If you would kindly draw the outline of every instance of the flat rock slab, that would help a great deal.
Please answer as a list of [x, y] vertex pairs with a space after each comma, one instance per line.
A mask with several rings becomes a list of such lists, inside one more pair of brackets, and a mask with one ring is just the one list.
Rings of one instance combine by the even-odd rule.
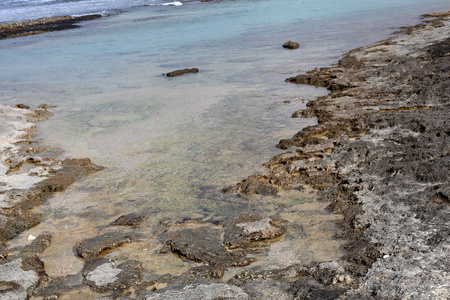
[[[189, 259], [198, 262], [204, 263], [206, 265], [191, 269], [191, 274], [202, 277], [209, 277], [218, 278], [222, 277], [224, 268], [235, 266], [245, 266], [255, 261], [255, 259], [247, 257], [249, 251], [245, 249], [257, 246], [253, 242], [264, 240], [273, 239], [282, 235], [285, 230], [285, 222], [280, 219], [274, 220], [254, 215], [244, 215], [225, 224], [225, 228], [213, 228], [205, 226], [190, 228], [186, 228], [169, 233], [165, 238], [164, 246], [174, 253], [184, 256]], [[231, 251], [230, 248], [243, 248], [239, 250]]]
[[150, 295], [145, 298], [147, 300], [216, 300], [220, 299], [235, 300], [245, 300], [250, 299], [249, 295], [240, 288], [236, 286], [220, 283], [211, 283], [213, 284], [195, 285], [188, 285], [178, 290], [172, 290], [166, 291], [162, 293], [154, 293]]
[[125, 290], [139, 283], [142, 278], [143, 267], [141, 262], [130, 260], [120, 264], [114, 261], [107, 259], [93, 259], [86, 262], [83, 272], [83, 283], [90, 286], [90, 288], [94, 291], [102, 293], [114, 290], [116, 292]]
[[142, 222], [147, 219], [147, 216], [142, 214], [134, 213], [130, 213], [130, 214], [121, 216], [117, 219], [114, 222], [110, 223], [110, 226], [137, 226]]
[[263, 218], [256, 215], [245, 215], [231, 221], [226, 225], [225, 234], [225, 246], [233, 248], [237, 247], [244, 248], [251, 246], [251, 241], [259, 241], [273, 239], [277, 238], [284, 234], [285, 230], [285, 221], [278, 219]]
[[132, 242], [133, 236], [129, 234], [118, 232], [109, 232], [98, 236], [84, 240], [78, 243], [76, 247], [77, 255], [86, 259], [98, 257], [104, 250], [116, 248], [126, 243]]

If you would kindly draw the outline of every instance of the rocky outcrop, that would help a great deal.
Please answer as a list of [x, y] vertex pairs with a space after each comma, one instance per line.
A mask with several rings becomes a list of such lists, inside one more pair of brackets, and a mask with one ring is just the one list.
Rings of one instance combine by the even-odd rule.
[[18, 37], [43, 33], [47, 32], [64, 30], [76, 28], [81, 27], [77, 23], [90, 20], [97, 19], [103, 16], [99, 14], [92, 14], [94, 15], [74, 16], [64, 16], [45, 18], [33, 20], [19, 22], [9, 23], [0, 24], [0, 39], [2, 39]]
[[[450, 162], [449, 158], [450, 130], [448, 119], [450, 111], [450, 20], [447, 12], [416, 26], [402, 29], [403, 35], [351, 51], [334, 67], [317, 69], [285, 80], [289, 82], [324, 87], [330, 91], [329, 95], [310, 102], [305, 110], [295, 112], [293, 116], [318, 118], [318, 125], [305, 128], [290, 139], [281, 140], [277, 147], [291, 150], [273, 158], [266, 164], [269, 174], [255, 175], [227, 190], [233, 192], [258, 193], [258, 188], [250, 190], [249, 180], [263, 182], [266, 190], [294, 189], [305, 183], [317, 189], [322, 199], [330, 202], [329, 210], [343, 214], [344, 219], [340, 224], [339, 236], [348, 239], [346, 261], [350, 263], [345, 270], [359, 280], [359, 287], [351, 289], [346, 294], [367, 299], [444, 299], [450, 295], [446, 277], [446, 250], [449, 246], [448, 217], [448, 190], [450, 174]], [[306, 292], [298, 289], [299, 296]]]

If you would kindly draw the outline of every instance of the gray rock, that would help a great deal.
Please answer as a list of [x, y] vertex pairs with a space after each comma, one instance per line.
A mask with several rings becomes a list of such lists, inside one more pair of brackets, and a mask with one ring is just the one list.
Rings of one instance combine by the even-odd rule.
[[213, 284], [201, 285], [188, 285], [178, 290], [169, 290], [162, 293], [154, 293], [150, 295], [145, 298], [147, 300], [216, 300], [220, 299], [239, 300], [243, 300], [250, 299], [249, 295], [240, 288], [236, 286], [220, 283], [211, 283]]
[[31, 270], [27, 271], [22, 269], [22, 259], [18, 259], [0, 266], [0, 299], [6, 299], [11, 300], [28, 299], [33, 289], [37, 284], [40, 278], [36, 272]]

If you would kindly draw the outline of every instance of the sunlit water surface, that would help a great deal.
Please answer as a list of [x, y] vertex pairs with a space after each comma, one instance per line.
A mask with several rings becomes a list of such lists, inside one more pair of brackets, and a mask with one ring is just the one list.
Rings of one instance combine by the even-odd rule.
[[[313, 68], [333, 64], [345, 51], [385, 38], [398, 26], [418, 23], [418, 14], [446, 9], [447, 1], [318, 1], [265, 0], [261, 1], [228, 1], [204, 3], [190, 3], [177, 7], [155, 6], [135, 8], [123, 13], [84, 23], [80, 29], [0, 41], [0, 101], [7, 104], [25, 103], [32, 106], [44, 103], [57, 106], [53, 117], [37, 126], [48, 145], [62, 147], [67, 157], [90, 157], [94, 163], [107, 167], [104, 171], [80, 180], [38, 209], [49, 217], [45, 221], [12, 241], [12, 245], [24, 244], [28, 234], [53, 233], [53, 245], [43, 254], [47, 271], [52, 277], [80, 272], [83, 262], [73, 255], [73, 246], [78, 241], [104, 232], [108, 224], [122, 214], [141, 212], [150, 216], [138, 231], [148, 236], [140, 242], [124, 246], [107, 255], [116, 259], [134, 258], [144, 262], [145, 268], [155, 274], [180, 274], [195, 264], [172, 256], [154, 254], [162, 246], [157, 237], [158, 223], [164, 216], [177, 220], [198, 218], [202, 220], [236, 217], [245, 213], [256, 213], [264, 216], [285, 218], [290, 223], [286, 236], [260, 255], [257, 265], [281, 267], [297, 262], [338, 259], [341, 254], [340, 241], [333, 239], [334, 223], [340, 217], [324, 212], [325, 204], [316, 203], [314, 193], [289, 192], [276, 197], [240, 197], [223, 193], [222, 188], [264, 170], [262, 164], [281, 151], [274, 146], [280, 138], [288, 138], [305, 126], [315, 124], [315, 120], [291, 119], [292, 112], [304, 107], [307, 101], [326, 94], [325, 90], [285, 83], [286, 78]], [[197, 67], [201, 72], [168, 79], [163, 73], [184, 67]], [[301, 49], [285, 50], [281, 46], [287, 39], [301, 42]]]

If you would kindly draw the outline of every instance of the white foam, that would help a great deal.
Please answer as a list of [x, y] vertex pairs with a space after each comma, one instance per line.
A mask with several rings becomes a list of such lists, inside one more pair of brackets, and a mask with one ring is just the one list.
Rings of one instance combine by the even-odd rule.
[[166, 6], [179, 6], [184, 5], [179, 1], [173, 1], [175, 2], [170, 2], [161, 4], [161, 5]]

